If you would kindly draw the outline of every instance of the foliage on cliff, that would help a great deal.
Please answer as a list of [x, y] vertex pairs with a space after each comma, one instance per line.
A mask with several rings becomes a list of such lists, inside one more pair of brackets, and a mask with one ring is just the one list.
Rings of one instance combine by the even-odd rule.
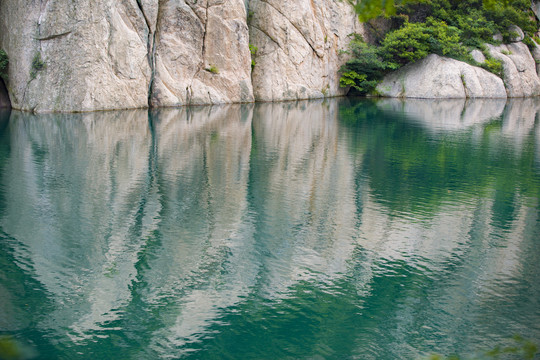
[[[417, 61], [432, 53], [479, 65], [468, 55], [472, 47], [482, 49], [484, 43], [496, 43], [494, 35], [500, 34], [505, 42], [515, 35], [511, 31], [510, 25], [518, 25], [525, 33], [525, 42], [532, 42], [531, 37], [538, 28], [528, 0], [471, 0], [467, 1], [457, 0], [403, 0], [396, 3], [391, 0], [357, 0], [355, 7], [362, 19], [369, 19], [381, 14], [394, 14], [390, 18], [393, 28], [374, 45], [358, 45], [358, 38], [352, 39], [350, 48], [353, 58], [342, 67], [341, 86], [352, 86], [363, 93], [371, 92], [386, 72], [396, 69], [408, 63]], [[488, 56], [488, 61], [482, 67], [500, 76], [501, 63]], [[372, 67], [359, 66], [367, 59], [373, 58], [374, 54], [384, 63], [377, 67], [378, 71], [374, 72]]]
[[1, 78], [5, 79], [7, 76], [7, 70], [9, 62], [7, 53], [4, 50], [0, 49], [0, 78]]

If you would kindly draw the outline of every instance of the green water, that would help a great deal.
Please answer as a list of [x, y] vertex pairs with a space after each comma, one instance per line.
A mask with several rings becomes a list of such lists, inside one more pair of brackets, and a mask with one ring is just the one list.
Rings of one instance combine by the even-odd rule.
[[148, 112], [144, 110], [67, 115], [0, 114], [0, 335], [8, 335], [39, 359], [415, 359], [432, 353], [470, 355], [504, 343], [516, 333], [540, 345], [540, 99], [475, 101], [381, 100], [339, 100], [171, 109]]

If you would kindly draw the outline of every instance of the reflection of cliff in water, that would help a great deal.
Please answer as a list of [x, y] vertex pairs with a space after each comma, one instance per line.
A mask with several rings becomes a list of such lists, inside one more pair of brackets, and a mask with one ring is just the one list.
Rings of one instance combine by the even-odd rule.
[[38, 117], [13, 111], [9, 126], [11, 141], [10, 152], [4, 168], [3, 186], [7, 189], [4, 193], [6, 207], [1, 222], [3, 230], [15, 240], [15, 257], [32, 271], [52, 301], [50, 313], [42, 317], [36, 326], [46, 328], [73, 328], [74, 334], [93, 329], [97, 324], [115, 319], [118, 315], [113, 311], [130, 299], [128, 286], [136, 274], [133, 267], [142, 244], [140, 238], [132, 236], [135, 228], [139, 226], [139, 204], [147, 192], [148, 153], [151, 143], [146, 111], [131, 111], [113, 114], [100, 113], [83, 115], [47, 116]]
[[[434, 334], [446, 333], [449, 351], [469, 338], [481, 343], [495, 327], [532, 327], [540, 314], [530, 299], [540, 298], [537, 287], [521, 293], [514, 287], [539, 269], [534, 240], [540, 235], [538, 207], [539, 188], [539, 126], [533, 102], [487, 102], [363, 101], [333, 100], [325, 101], [173, 109], [69, 115], [34, 116], [13, 112], [6, 128], [0, 131], [0, 218], [3, 260], [27, 288], [18, 289], [15, 281], [0, 284], [3, 306], [10, 314], [0, 325], [13, 331], [34, 328], [57, 339], [56, 347], [98, 355], [105, 343], [114, 350], [108, 355], [122, 357], [121, 338], [128, 338], [141, 346], [126, 357], [173, 357], [195, 355], [200, 343], [212, 350], [212, 344], [242, 336], [265, 337], [281, 330], [281, 314], [312, 324], [310, 337], [302, 343], [331, 348], [329, 333], [341, 334], [358, 358], [377, 358], [366, 345], [395, 341], [381, 358], [415, 357], [417, 344], [433, 340]], [[324, 300], [339, 297], [342, 308], [323, 302], [309, 305], [313, 320], [288, 308], [305, 291], [317, 292]], [[25, 290], [43, 299], [30, 303], [32, 322], [20, 305]], [[501, 316], [485, 322], [486, 308], [501, 306]], [[534, 309], [527, 315], [511, 313], [508, 303]], [[255, 358], [263, 349], [242, 349]], [[408, 331], [420, 324], [418, 333]]]

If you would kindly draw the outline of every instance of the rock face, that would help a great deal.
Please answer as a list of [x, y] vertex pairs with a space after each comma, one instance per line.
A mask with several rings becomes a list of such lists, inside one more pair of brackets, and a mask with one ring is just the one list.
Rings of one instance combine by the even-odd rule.
[[495, 46], [487, 44], [487, 46], [491, 55], [502, 62], [504, 71], [504, 79], [508, 97], [521, 97], [536, 96], [540, 95], [540, 80], [538, 77], [536, 69], [536, 63], [528, 48], [525, 44], [520, 42], [504, 45]]
[[14, 108], [39, 112], [64, 111], [85, 111], [145, 107], [150, 104], [163, 106], [253, 101], [250, 75], [251, 71], [246, 9], [243, 0], [172, 0], [168, 1], [148, 0], [103, 1], [85, 0], [74, 2], [70, 0], [50, 0], [45, 3], [27, 1], [23, 7], [7, 0], [0, 3], [0, 47], [6, 51], [11, 59], [7, 84]]
[[255, 58], [255, 65], [252, 76], [255, 99], [263, 101], [286, 100], [316, 98], [345, 94], [344, 89], [340, 89], [338, 70], [345, 60], [339, 57], [340, 50], [346, 50], [349, 41], [348, 34], [364, 32], [351, 6], [344, 1], [324, 0], [298, 0], [292, 1], [270, 0], [249, 0], [249, 10], [250, 42], [258, 48]]
[[532, 1], [531, 2], [531, 8], [539, 21], [540, 19], [540, 1], [534, 0]]
[[[298, 0], [287, 2], [272, 0], [106, 0], [50, 0], [46, 2], [0, 2], [0, 47], [6, 51], [11, 60], [7, 84], [13, 108], [41, 112], [63, 112], [196, 104], [251, 102], [255, 100], [278, 100], [314, 98], [344, 94], [345, 90], [339, 88], [339, 68], [346, 59], [339, 56], [339, 50], [347, 48], [349, 34], [363, 31], [349, 3], [332, 0]], [[258, 48], [253, 74], [249, 43]]]
[[249, 35], [246, 21], [247, 15], [244, 0], [184, 0], [174, 1], [160, 1], [155, 42], [155, 79], [152, 87], [151, 106], [173, 106], [189, 104], [203, 104], [249, 102], [254, 101], [251, 79], [251, 62], [249, 46]]
[[53, 0], [46, 2], [25, 2], [24, 6], [15, 2], [1, 1], [0, 6], [0, 45], [11, 58], [7, 83], [13, 108], [40, 112], [61, 111], [78, 111], [142, 107], [148, 104], [147, 90], [150, 83], [151, 73], [147, 55], [148, 30], [145, 25], [144, 18], [135, 0], [118, 2], [110, 0], [106, 1], [84, 0], [75, 2], [67, 0]]
[[395, 72], [388, 75], [377, 87], [377, 91], [384, 96], [395, 97], [430, 98], [506, 98], [505, 88], [502, 80], [496, 76], [481, 68], [472, 66], [466, 63], [432, 54], [420, 61], [406, 66]]
[[470, 53], [471, 57], [478, 63], [483, 63], [487, 60], [486, 59], [485, 57], [481, 51], [477, 49], [473, 49]]
[[535, 43], [536, 45], [532, 51], [531, 50], [531, 54], [536, 64], [536, 68], [537, 74], [540, 74], [540, 47], [539, 45]]

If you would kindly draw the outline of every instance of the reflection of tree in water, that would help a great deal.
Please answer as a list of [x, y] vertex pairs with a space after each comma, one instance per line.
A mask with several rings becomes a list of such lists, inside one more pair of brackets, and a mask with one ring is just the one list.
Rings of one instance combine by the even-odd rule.
[[[484, 124], [476, 125], [458, 118], [454, 123], [466, 124], [462, 128], [444, 132], [419, 131], [418, 126], [424, 125], [416, 119], [407, 119], [405, 113], [394, 110], [386, 111], [374, 101], [363, 101], [341, 112], [340, 121], [351, 129], [351, 151], [362, 153], [365, 159], [363, 172], [367, 175], [371, 189], [376, 198], [396, 211], [430, 214], [438, 206], [456, 198], [479, 197], [494, 197], [496, 218], [513, 218], [503, 213], [513, 214], [516, 196], [534, 199], [540, 195], [540, 172], [535, 163], [537, 154], [532, 140], [523, 149], [512, 146], [516, 138], [534, 138], [533, 128], [529, 127], [527, 134], [511, 132], [505, 129], [519, 120], [518, 115], [510, 116], [499, 113], [497, 117], [486, 118]], [[516, 107], [515, 101], [508, 108]], [[453, 119], [445, 119], [447, 123]]]
[[[524, 120], [511, 116], [511, 106], [521, 106], [519, 102], [514, 102], [491, 117], [486, 117], [478, 123], [463, 118], [464, 114], [473, 113], [466, 106], [458, 112], [458, 118], [440, 119], [434, 124], [422, 120], [422, 106], [411, 109], [415, 102], [394, 100], [398, 104], [364, 100], [351, 107], [345, 105], [340, 113], [340, 123], [348, 130], [343, 134], [348, 138], [351, 153], [363, 159], [356, 174], [362, 237], [359, 259], [372, 259], [371, 271], [375, 273], [370, 284], [372, 298], [366, 303], [386, 307], [385, 313], [397, 315], [390, 323], [404, 326], [403, 332], [397, 331], [396, 347], [407, 343], [419, 349], [440, 330], [446, 337], [447, 351], [469, 345], [468, 351], [493, 346], [485, 337], [496, 329], [513, 327], [515, 332], [522, 332], [531, 319], [539, 319], [536, 300], [540, 294], [536, 286], [521, 288], [530, 281], [528, 274], [540, 272], [535, 242], [539, 237], [538, 198], [540, 187], [539, 168], [535, 163], [538, 150], [534, 148], [534, 127], [530, 126], [530, 116], [516, 110]], [[398, 303], [412, 301], [417, 303], [400, 311], [375, 296], [381, 292]], [[421, 330], [419, 336], [409, 333], [407, 320], [423, 323], [427, 331]], [[528, 130], [515, 132], [504, 130], [512, 123], [529, 124]], [[498, 317], [488, 316], [490, 307], [502, 309]], [[397, 278], [385, 273], [384, 269], [400, 269]], [[513, 314], [511, 304], [525, 310]], [[385, 341], [369, 334], [370, 342]], [[432, 318], [418, 319], [422, 313], [431, 314]], [[401, 351], [397, 350], [392, 356], [398, 356]], [[521, 146], [514, 146], [518, 138]], [[402, 106], [409, 107], [405, 113]], [[416, 112], [416, 117], [407, 117]]]

